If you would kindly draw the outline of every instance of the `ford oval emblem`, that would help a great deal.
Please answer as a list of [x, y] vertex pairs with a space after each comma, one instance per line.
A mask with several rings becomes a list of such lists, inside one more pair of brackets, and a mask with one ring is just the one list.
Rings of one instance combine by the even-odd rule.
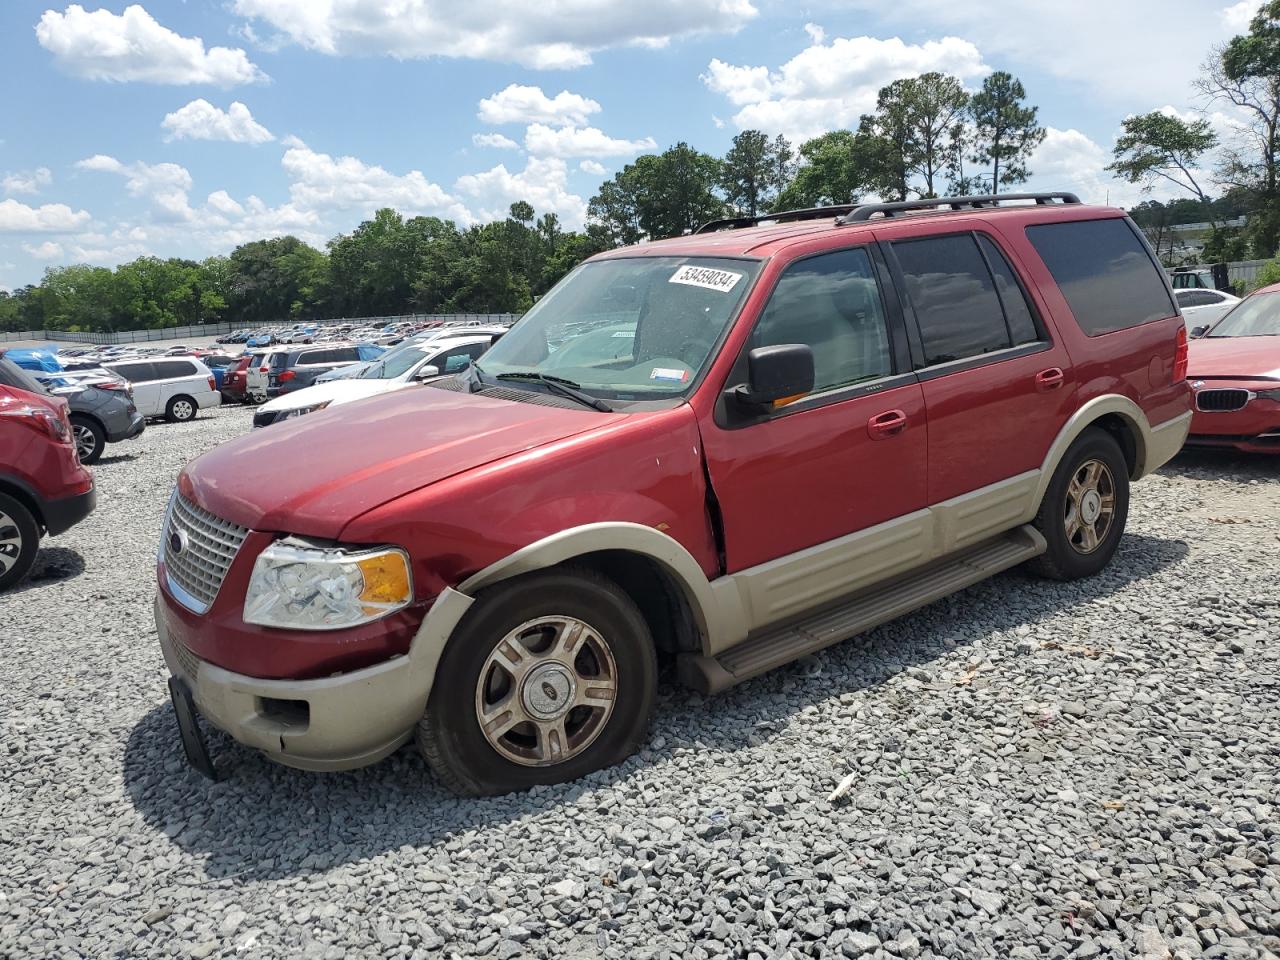
[[170, 551], [174, 556], [180, 556], [185, 550], [188, 544], [188, 539], [186, 533], [182, 531], [171, 529], [168, 538], [168, 543]]

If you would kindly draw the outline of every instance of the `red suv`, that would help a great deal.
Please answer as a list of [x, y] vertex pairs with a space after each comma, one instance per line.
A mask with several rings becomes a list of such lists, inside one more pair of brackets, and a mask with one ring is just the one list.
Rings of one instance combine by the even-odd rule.
[[0, 592], [25, 577], [34, 562], [42, 532], [57, 536], [88, 515], [96, 503], [92, 474], [79, 462], [66, 399], [47, 395], [33, 379], [30, 390], [0, 384]]
[[372, 763], [413, 737], [442, 780], [461, 793], [495, 793], [574, 778], [627, 757], [646, 736], [660, 654], [675, 658], [683, 682], [717, 692], [1021, 563], [1061, 580], [1093, 575], [1111, 560], [1126, 521], [1131, 483], [1161, 466], [1182, 447], [1191, 420], [1184, 325], [1153, 253], [1121, 210], [1087, 207], [1068, 194], [952, 199], [802, 211], [711, 223], [693, 235], [604, 253], [577, 267], [465, 373], [325, 411], [225, 444], [191, 463], [181, 474], [168, 511], [158, 566], [157, 624], [188, 754], [208, 772], [195, 713], [281, 763], [318, 770]]

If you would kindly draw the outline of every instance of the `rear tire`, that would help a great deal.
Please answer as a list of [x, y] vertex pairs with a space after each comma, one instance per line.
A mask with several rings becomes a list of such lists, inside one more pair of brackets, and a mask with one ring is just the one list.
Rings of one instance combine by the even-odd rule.
[[21, 581], [30, 570], [38, 551], [40, 532], [34, 516], [24, 504], [7, 494], [0, 493], [0, 592]]
[[1109, 565], [1125, 529], [1129, 504], [1128, 466], [1120, 446], [1111, 435], [1100, 429], [1089, 428], [1073, 442], [1055, 472], [1033, 523], [1049, 543], [1047, 552], [1027, 565], [1031, 571], [1046, 578], [1067, 581], [1093, 576]]
[[179, 395], [170, 399], [166, 407], [165, 417], [170, 422], [186, 422], [195, 418], [198, 407], [193, 399], [185, 395]]
[[467, 795], [494, 795], [573, 780], [621, 761], [635, 752], [646, 734], [653, 705], [657, 673], [654, 646], [646, 623], [633, 601], [612, 581], [587, 568], [568, 568], [520, 577], [483, 593], [456, 629], [440, 659], [426, 712], [417, 729], [418, 748], [443, 782], [455, 792]]
[[87, 465], [93, 464], [101, 457], [106, 445], [106, 435], [104, 430], [96, 421], [81, 415], [72, 415], [70, 419], [79, 457], [81, 463]]

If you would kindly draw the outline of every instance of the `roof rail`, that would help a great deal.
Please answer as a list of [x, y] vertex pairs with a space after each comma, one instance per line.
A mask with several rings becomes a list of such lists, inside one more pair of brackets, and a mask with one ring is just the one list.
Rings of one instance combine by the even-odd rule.
[[956, 211], [967, 209], [994, 208], [1004, 201], [1019, 200], [1034, 200], [1037, 205], [1046, 205], [1057, 201], [1063, 204], [1081, 204], [1077, 194], [1066, 192], [1053, 193], [1026, 193], [933, 198], [908, 201], [862, 205], [854, 208], [839, 220], [841, 224], [866, 221], [877, 215], [890, 218], [900, 213], [925, 210], [935, 210], [946, 207]]
[[758, 225], [763, 222], [788, 222], [821, 219], [849, 214], [858, 209], [857, 204], [840, 204], [747, 216], [726, 218], [709, 221], [696, 229], [693, 234], [713, 232], [725, 229], [736, 229]]

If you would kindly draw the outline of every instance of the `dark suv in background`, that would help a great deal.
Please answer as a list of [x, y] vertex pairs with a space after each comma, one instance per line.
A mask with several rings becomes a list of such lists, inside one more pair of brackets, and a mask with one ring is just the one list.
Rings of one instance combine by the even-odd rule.
[[295, 349], [276, 351], [270, 355], [267, 390], [268, 396], [274, 397], [311, 386], [317, 377], [325, 373], [356, 362], [373, 360], [383, 352], [383, 348], [367, 344], [347, 344], [304, 347]]

